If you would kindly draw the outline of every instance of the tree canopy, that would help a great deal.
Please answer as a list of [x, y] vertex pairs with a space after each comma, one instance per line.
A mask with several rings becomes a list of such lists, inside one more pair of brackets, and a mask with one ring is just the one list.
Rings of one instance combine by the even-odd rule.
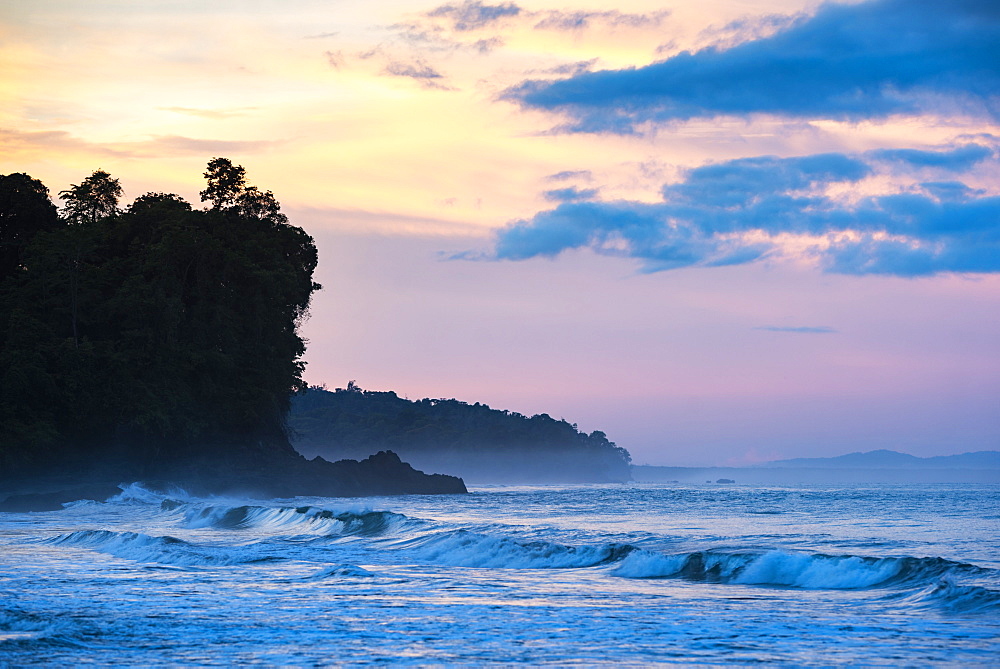
[[0, 283], [23, 266], [22, 260], [27, 247], [38, 233], [56, 228], [59, 224], [57, 210], [50, 200], [48, 190], [41, 182], [20, 172], [8, 175], [0, 175]]
[[20, 173], [0, 177], [0, 470], [12, 471], [58, 458], [89, 458], [110, 450], [136, 460], [181, 457], [215, 448], [289, 447], [283, 431], [291, 391], [302, 388], [304, 343], [297, 328], [308, 313], [318, 252], [310, 235], [288, 223], [272, 193], [246, 185], [244, 168], [216, 157], [208, 170], [211, 209], [199, 210], [174, 193], [146, 193], [121, 210], [119, 181], [101, 170], [59, 194], [66, 203], [59, 218], [43, 184]]
[[64, 218], [69, 222], [76, 223], [93, 223], [100, 219], [117, 213], [119, 200], [123, 192], [122, 188], [118, 179], [113, 179], [110, 174], [102, 170], [98, 170], [78, 185], [73, 185], [68, 189], [60, 192], [59, 197], [66, 202], [63, 213]]
[[630, 479], [630, 457], [627, 451], [611, 442], [603, 432], [581, 433], [575, 425], [543, 413], [529, 417], [516, 412], [497, 410], [480, 403], [470, 404], [454, 399], [425, 399], [413, 401], [398, 397], [395, 393], [363, 390], [352, 381], [346, 387], [332, 392], [314, 387], [294, 398], [290, 421], [293, 443], [298, 450], [308, 456], [317, 455], [330, 459], [362, 457], [367, 453], [390, 449], [418, 468], [460, 476], [468, 480], [498, 482], [593, 482], [626, 481]]

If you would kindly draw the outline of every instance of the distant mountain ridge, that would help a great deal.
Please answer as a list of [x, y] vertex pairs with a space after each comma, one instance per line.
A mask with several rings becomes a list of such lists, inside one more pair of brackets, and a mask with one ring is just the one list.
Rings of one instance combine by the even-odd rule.
[[966, 469], [973, 468], [1000, 469], [1000, 451], [979, 451], [947, 456], [920, 457], [885, 449], [881, 449], [865, 452], [856, 452], [834, 457], [808, 458], [798, 458], [772, 461], [753, 466], [757, 468], [829, 468], [833, 469], [846, 468], [909, 469]]

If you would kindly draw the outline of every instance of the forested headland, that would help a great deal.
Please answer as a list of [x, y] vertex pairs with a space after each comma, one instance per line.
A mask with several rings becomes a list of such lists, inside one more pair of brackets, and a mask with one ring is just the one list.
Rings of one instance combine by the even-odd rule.
[[[208, 492], [235, 490], [281, 495], [344, 495], [465, 491], [459, 476], [494, 482], [600, 482], [629, 480], [629, 455], [600, 432], [580, 433], [575, 426], [542, 413], [531, 417], [452, 399], [405, 400], [390, 392], [365, 391], [352, 384], [333, 392], [307, 387], [303, 379], [305, 345], [298, 328], [309, 313], [318, 254], [312, 237], [289, 222], [272, 193], [248, 184], [244, 168], [222, 157], [209, 161], [199, 208], [173, 193], [150, 192], [123, 207], [120, 181], [101, 169], [57, 194], [62, 206], [56, 207], [45, 184], [23, 173], [0, 175], [0, 494], [90, 484], [105, 492], [108, 485], [137, 480], [179, 485]], [[398, 455], [421, 469], [454, 476], [425, 475], [399, 460]]]
[[631, 480], [629, 452], [609, 441], [603, 432], [581, 433], [574, 424], [542, 414], [529, 416], [453, 399], [424, 399], [413, 401], [398, 397], [396, 393], [364, 390], [352, 383], [332, 391], [314, 387], [293, 398], [290, 422], [292, 443], [302, 454], [327, 458], [354, 458], [388, 448], [418, 468], [455, 475], [474, 482], [519, 483], [542, 482], [614, 482]]
[[[59, 194], [61, 210], [52, 203], [47, 186], [23, 173], [0, 176], [0, 481], [60, 473], [72, 477], [168, 478], [212, 482], [225, 474], [234, 482], [294, 479], [317, 484], [296, 494], [364, 493], [358, 475], [304, 467], [306, 463], [289, 445], [285, 426], [290, 394], [302, 388], [304, 342], [297, 332], [318, 286], [313, 280], [318, 255], [312, 237], [288, 222], [272, 193], [248, 184], [244, 169], [221, 157], [209, 161], [201, 210], [171, 193], [148, 193], [122, 208], [120, 182], [101, 169]], [[374, 492], [392, 492], [392, 484], [374, 485]], [[431, 489], [413, 477], [413, 489]], [[396, 467], [396, 476], [411, 476]]]

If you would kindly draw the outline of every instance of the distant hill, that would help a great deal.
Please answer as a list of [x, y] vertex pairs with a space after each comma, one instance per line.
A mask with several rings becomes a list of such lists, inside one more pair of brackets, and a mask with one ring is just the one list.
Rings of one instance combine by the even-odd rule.
[[451, 399], [424, 399], [413, 401], [398, 397], [394, 392], [366, 391], [351, 382], [346, 389], [331, 391], [314, 387], [293, 397], [289, 421], [292, 445], [306, 457], [320, 456], [328, 460], [363, 458], [380, 451], [391, 450], [418, 469], [461, 476], [467, 481], [484, 483], [615, 482], [630, 480], [630, 457], [627, 451], [608, 440], [604, 432], [580, 433], [574, 424], [542, 414], [531, 416]]
[[948, 456], [920, 457], [884, 449], [865, 452], [855, 452], [836, 457], [816, 458], [800, 458], [772, 461], [755, 466], [762, 468], [854, 468], [899, 469], [964, 469], [971, 468], [1000, 469], [1000, 451], [980, 451]]
[[1000, 451], [982, 451], [957, 455], [922, 458], [885, 449], [825, 458], [799, 458], [774, 461], [746, 467], [698, 467], [632, 466], [633, 480], [640, 482], [671, 482], [687, 484], [714, 484], [723, 479], [729, 479], [741, 484], [757, 485], [788, 484], [912, 483], [1000, 483]]

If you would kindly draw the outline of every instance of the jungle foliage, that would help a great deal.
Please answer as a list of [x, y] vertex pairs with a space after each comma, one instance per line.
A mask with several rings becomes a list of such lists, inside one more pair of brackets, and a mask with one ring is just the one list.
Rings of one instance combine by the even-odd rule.
[[388, 448], [416, 467], [459, 476], [474, 481], [509, 482], [596, 482], [630, 480], [630, 457], [627, 451], [608, 440], [604, 432], [581, 433], [574, 424], [542, 414], [531, 416], [451, 399], [424, 399], [413, 401], [399, 397], [394, 393], [363, 390], [353, 382], [332, 392], [315, 386], [294, 397], [289, 419], [294, 447], [307, 456], [318, 455], [330, 460], [359, 457]]
[[288, 223], [272, 193], [246, 185], [244, 169], [221, 157], [208, 163], [207, 209], [196, 209], [174, 193], [146, 193], [124, 208], [119, 205], [122, 190], [117, 180], [101, 170], [59, 194], [65, 204], [59, 213], [42, 183], [24, 174], [0, 175], [0, 475], [41, 466], [59, 459], [84, 460], [113, 455], [136, 461], [186, 457], [215, 449], [288, 447], [283, 428], [291, 391], [302, 388], [304, 342], [296, 332], [309, 307], [318, 252], [310, 235]]

